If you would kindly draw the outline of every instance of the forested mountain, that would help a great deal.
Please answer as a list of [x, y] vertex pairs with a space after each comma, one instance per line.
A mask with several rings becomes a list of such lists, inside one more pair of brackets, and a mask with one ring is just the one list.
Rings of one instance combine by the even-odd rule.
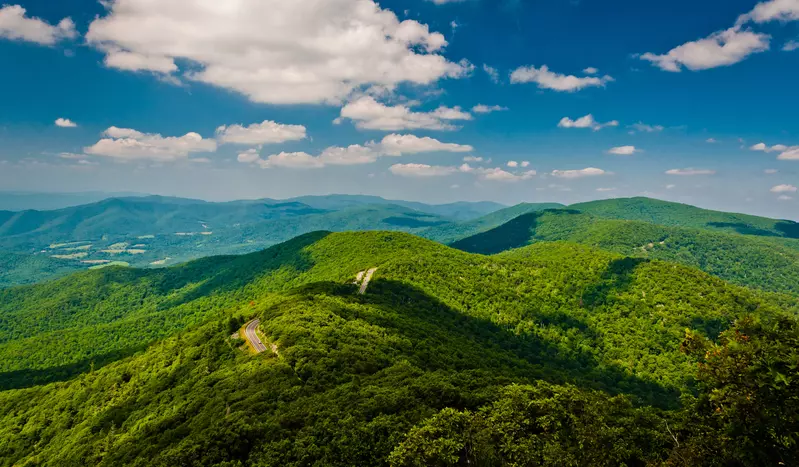
[[522, 215], [497, 228], [453, 243], [453, 247], [473, 253], [492, 254], [538, 242], [565, 241], [588, 245], [632, 257], [668, 260], [697, 268], [734, 283], [766, 290], [799, 294], [799, 240], [781, 239], [776, 242], [770, 237], [742, 235], [711, 229], [700, 229], [660, 225], [646, 222], [605, 219], [570, 209], [552, 210]]
[[521, 204], [503, 209], [498, 210], [484, 216], [472, 220], [456, 223], [446, 224], [439, 226], [429, 228], [418, 233], [419, 236], [447, 244], [486, 231], [499, 226], [523, 214], [549, 209], [561, 208], [563, 205], [556, 203], [521, 203]]
[[[250, 255], [208, 258], [164, 269], [109, 268], [84, 272], [52, 282], [0, 291], [0, 449], [1, 465], [343, 465], [764, 465], [796, 462], [795, 417], [773, 409], [795, 407], [798, 298], [737, 287], [684, 265], [623, 256], [576, 244], [540, 243], [495, 256], [474, 255], [400, 232], [327, 233], [318, 231]], [[258, 317], [263, 338], [275, 351], [250, 356], [235, 332], [245, 321]], [[356, 273], [377, 267], [365, 295], [357, 294]], [[757, 405], [763, 431], [746, 424], [740, 413]], [[748, 376], [731, 382], [717, 376], [732, 364]]]
[[750, 215], [708, 210], [688, 205], [641, 197], [603, 200], [570, 205], [571, 209], [605, 218], [641, 221], [665, 225], [718, 230], [730, 233], [770, 237], [799, 238], [799, 223], [788, 220], [778, 220]]
[[[51, 211], [0, 211], [0, 252], [9, 252], [8, 259], [0, 259], [13, 268], [0, 276], [0, 287], [39, 281], [70, 271], [113, 264], [125, 264], [143, 267], [171, 264], [205, 256], [246, 253], [256, 251], [305, 233], [318, 230], [338, 231], [353, 230], [393, 230], [417, 233], [435, 226], [458, 225], [461, 221], [475, 218], [502, 206], [495, 203], [455, 203], [447, 205], [432, 205], [399, 201], [395, 202], [376, 197], [332, 195], [320, 197], [305, 197], [288, 200], [249, 200], [224, 203], [213, 203], [196, 200], [150, 196], [146, 197], [111, 199], [92, 204]], [[11, 253], [35, 255], [26, 259]]]

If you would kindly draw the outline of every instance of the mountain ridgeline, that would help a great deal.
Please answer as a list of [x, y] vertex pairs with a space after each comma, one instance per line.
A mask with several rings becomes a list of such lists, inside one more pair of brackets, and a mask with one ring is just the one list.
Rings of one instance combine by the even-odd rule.
[[[452, 243], [453, 247], [473, 253], [494, 254], [533, 243], [563, 241], [584, 244], [632, 257], [666, 260], [697, 268], [734, 283], [775, 292], [799, 293], [799, 240], [790, 237], [795, 230], [796, 223], [739, 215], [708, 211], [707, 219], [717, 219], [705, 224], [704, 228], [690, 227], [698, 225], [696, 208], [647, 200], [615, 200], [572, 206], [567, 209], [548, 210], [522, 215], [498, 227]], [[685, 219], [679, 215], [683, 210], [693, 214]], [[653, 221], [629, 220], [628, 219], [647, 218]], [[645, 209], [650, 203], [654, 206], [651, 210]], [[734, 233], [739, 230], [750, 234]], [[731, 231], [730, 224], [737, 224]]]
[[[470, 254], [402, 232], [327, 233], [318, 231], [249, 255], [206, 258], [178, 266], [156, 269], [109, 268], [82, 272], [48, 283], [0, 290], [0, 465], [331, 465], [737, 465], [765, 465], [777, 459], [796, 461], [790, 421], [778, 425], [786, 413], [762, 412], [770, 430], [731, 430], [741, 401], [706, 399], [719, 380], [710, 373], [697, 372], [697, 358], [709, 369], [748, 361], [771, 347], [770, 366], [788, 381], [759, 395], [761, 380], [743, 383], [759, 405], [790, 407], [795, 388], [797, 327], [793, 318], [799, 310], [798, 297], [737, 287], [693, 268], [667, 262], [629, 257], [574, 243], [539, 243], [492, 256]], [[273, 351], [251, 356], [235, 331], [254, 317], [261, 320], [260, 332]], [[378, 268], [363, 296], [352, 282], [359, 271]], [[762, 446], [741, 452], [742, 439]], [[753, 359], [751, 377], [761, 377], [760, 365]], [[722, 404], [726, 418], [718, 418], [715, 404]]]

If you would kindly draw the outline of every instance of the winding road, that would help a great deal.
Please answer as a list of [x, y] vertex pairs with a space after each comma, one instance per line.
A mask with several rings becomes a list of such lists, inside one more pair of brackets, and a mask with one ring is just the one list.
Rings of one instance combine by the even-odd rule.
[[263, 352], [267, 350], [266, 346], [263, 344], [256, 334], [256, 328], [260, 323], [260, 319], [255, 319], [246, 324], [245, 331], [245, 337], [250, 344], [257, 353]]
[[[368, 270], [363, 278], [363, 282], [362, 282], [359, 290], [359, 294], [363, 295], [365, 293], [372, 276], [377, 269], [378, 268], [373, 268]], [[358, 279], [360, 279], [360, 274], [362, 273], [359, 273], [359, 275]]]

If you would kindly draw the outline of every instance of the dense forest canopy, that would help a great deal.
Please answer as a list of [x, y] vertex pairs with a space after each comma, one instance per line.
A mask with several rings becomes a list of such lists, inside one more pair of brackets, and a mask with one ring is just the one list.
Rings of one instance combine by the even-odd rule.
[[[633, 258], [574, 243], [542, 242], [493, 256], [474, 255], [400, 232], [329, 233], [319, 231], [250, 255], [208, 258], [169, 268], [143, 270], [114, 267], [81, 273], [52, 282], [0, 291], [0, 458], [3, 465], [639, 465], [751, 465], [775, 459], [793, 462], [795, 425], [777, 419], [776, 406], [795, 407], [797, 295], [768, 293], [733, 285], [690, 267], [646, 258]], [[235, 331], [256, 316], [261, 320], [260, 333], [275, 350], [252, 356]], [[358, 272], [377, 267], [366, 294], [360, 296], [352, 282]], [[743, 416], [763, 406], [762, 431], [754, 430]], [[752, 382], [730, 384], [730, 371], [748, 375]], [[714, 417], [719, 406], [728, 411], [724, 420]], [[706, 456], [712, 446], [722, 446], [713, 458]], [[729, 401], [717, 399], [721, 387]]]

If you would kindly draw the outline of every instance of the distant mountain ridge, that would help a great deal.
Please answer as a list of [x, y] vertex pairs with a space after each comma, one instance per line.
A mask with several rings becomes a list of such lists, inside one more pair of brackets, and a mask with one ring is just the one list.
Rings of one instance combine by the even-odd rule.
[[[106, 199], [95, 203], [48, 211], [0, 211], [0, 258], [5, 254], [11, 256], [5, 263], [15, 267], [0, 276], [0, 286], [28, 283], [60, 275], [68, 271], [112, 264], [128, 264], [141, 267], [168, 265], [204, 256], [253, 252], [311, 231], [392, 230], [419, 233], [430, 228], [470, 221], [503, 205], [486, 202], [437, 205], [400, 201], [395, 202], [372, 196], [331, 195], [302, 197], [285, 200], [244, 200], [218, 203], [199, 200], [157, 196]], [[39, 258], [22, 260], [19, 253], [32, 254]]]

